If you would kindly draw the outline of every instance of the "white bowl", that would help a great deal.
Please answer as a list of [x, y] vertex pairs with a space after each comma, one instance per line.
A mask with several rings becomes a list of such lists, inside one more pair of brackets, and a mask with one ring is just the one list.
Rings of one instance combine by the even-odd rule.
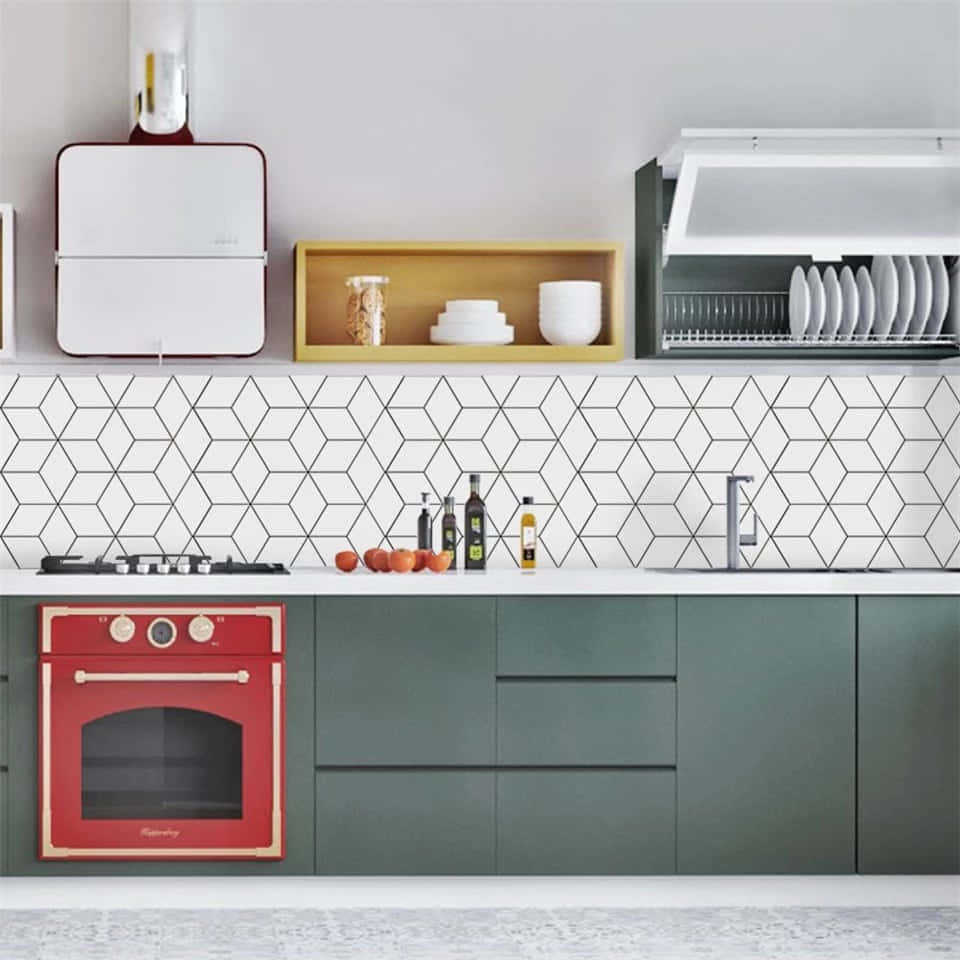
[[541, 315], [539, 327], [542, 336], [549, 343], [555, 345], [588, 345], [596, 339], [601, 330], [601, 319], [599, 315], [592, 317], [580, 317], [576, 319], [557, 319]]
[[487, 312], [472, 314], [466, 312], [450, 311], [438, 314], [437, 322], [441, 325], [471, 326], [480, 325], [502, 325], [506, 323], [506, 314], [501, 312]]
[[587, 293], [596, 296], [600, 295], [602, 290], [602, 284], [595, 281], [553, 281], [540, 283], [539, 288], [541, 295], [583, 295]]
[[488, 314], [498, 312], [498, 301], [494, 300], [470, 299], [460, 299], [456, 300], [446, 301], [445, 306], [445, 311], [449, 313]]
[[510, 326], [503, 326], [497, 325], [492, 332], [490, 330], [469, 328], [460, 326], [453, 328], [448, 324], [432, 326], [430, 330], [430, 339], [432, 343], [454, 345], [503, 345], [512, 343], [514, 339], [514, 328]]

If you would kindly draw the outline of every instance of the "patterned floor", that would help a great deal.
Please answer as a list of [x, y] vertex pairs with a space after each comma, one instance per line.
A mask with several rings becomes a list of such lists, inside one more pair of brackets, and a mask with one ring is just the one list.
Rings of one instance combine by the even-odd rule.
[[55, 910], [0, 912], [0, 956], [5, 960], [312, 960], [474, 960], [598, 960], [605, 957], [638, 960], [852, 960], [915, 960], [960, 956], [960, 910], [940, 908], [771, 909], [724, 908], [720, 909], [418, 910], [217, 910], [119, 911]]

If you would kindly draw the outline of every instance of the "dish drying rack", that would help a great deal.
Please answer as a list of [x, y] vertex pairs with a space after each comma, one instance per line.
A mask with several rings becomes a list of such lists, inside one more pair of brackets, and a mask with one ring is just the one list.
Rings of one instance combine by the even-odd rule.
[[662, 350], [767, 348], [772, 349], [860, 350], [877, 351], [921, 348], [958, 349], [958, 333], [946, 329], [937, 335], [920, 334], [882, 337], [872, 334], [837, 338], [794, 338], [789, 331], [789, 293], [780, 291], [696, 291], [663, 293], [663, 312]]

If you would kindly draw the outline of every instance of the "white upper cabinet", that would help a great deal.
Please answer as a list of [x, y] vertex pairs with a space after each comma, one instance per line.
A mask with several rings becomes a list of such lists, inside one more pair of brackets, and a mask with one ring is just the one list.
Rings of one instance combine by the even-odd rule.
[[660, 160], [665, 177], [677, 180], [664, 245], [664, 255], [771, 255], [810, 256], [817, 260], [836, 260], [843, 256], [960, 254], [960, 130], [807, 130], [795, 129], [717, 130], [688, 129]]

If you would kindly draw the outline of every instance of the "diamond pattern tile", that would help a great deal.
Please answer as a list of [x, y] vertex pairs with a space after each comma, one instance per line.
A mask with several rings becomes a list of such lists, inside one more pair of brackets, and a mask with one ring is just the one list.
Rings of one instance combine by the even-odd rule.
[[303, 565], [329, 563], [338, 549], [414, 543], [420, 491], [429, 491], [436, 512], [449, 492], [463, 503], [469, 472], [480, 472], [490, 514], [491, 566], [516, 566], [520, 499], [534, 495], [543, 543], [542, 564], [617, 566], [723, 565], [725, 475], [733, 470], [753, 475], [744, 510], [758, 512], [759, 545], [741, 550], [744, 563], [764, 566], [901, 565], [937, 566], [960, 562], [960, 378], [931, 376], [518, 376], [166, 376], [5, 377], [0, 396], [0, 565], [35, 566], [43, 552], [103, 552], [198, 549]]

